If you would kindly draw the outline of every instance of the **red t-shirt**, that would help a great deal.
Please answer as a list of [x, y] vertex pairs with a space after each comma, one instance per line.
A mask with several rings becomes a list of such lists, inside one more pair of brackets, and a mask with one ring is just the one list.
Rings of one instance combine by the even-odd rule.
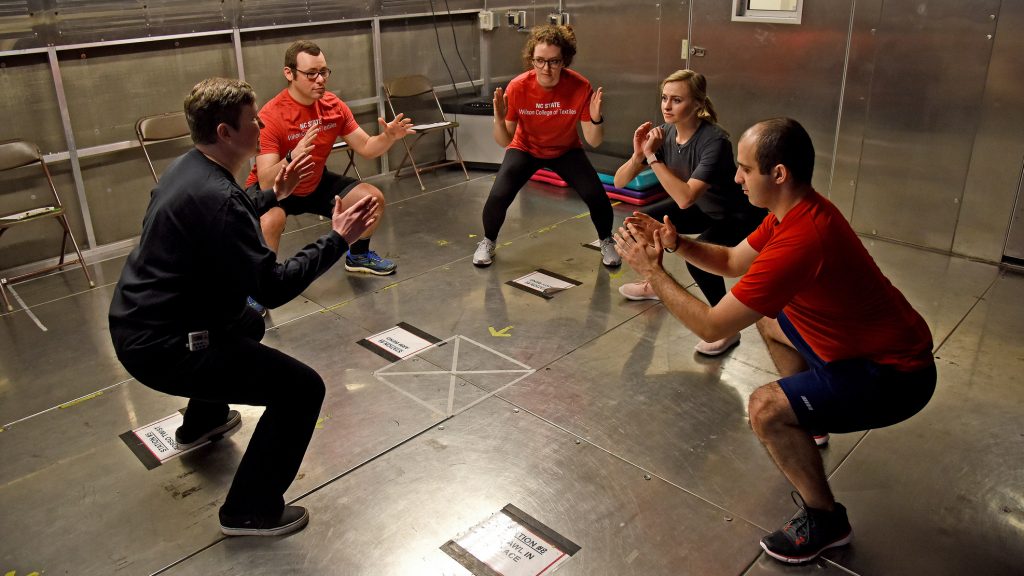
[[578, 121], [590, 121], [590, 102], [592, 91], [589, 81], [581, 75], [570, 69], [562, 69], [559, 81], [551, 90], [540, 87], [536, 79], [536, 71], [530, 70], [511, 80], [506, 88], [507, 102], [506, 120], [518, 122], [517, 128], [509, 147], [521, 150], [537, 158], [556, 158], [573, 149], [583, 147], [576, 129]]
[[882, 273], [844, 217], [832, 203], [813, 190], [785, 215], [781, 223], [771, 213], [746, 240], [759, 253], [748, 271], [732, 289], [732, 294], [745, 305], [765, 316], [775, 318], [782, 310], [818, 356], [827, 362], [853, 358], [864, 358], [905, 371], [917, 370], [931, 363], [932, 337], [926, 322]]
[[[293, 99], [286, 88], [265, 104], [258, 113], [264, 125], [260, 135], [260, 154], [275, 153], [282, 158], [295, 147], [307, 130], [318, 124], [322, 125], [313, 145], [311, 155], [314, 160], [314, 168], [310, 176], [302, 179], [293, 191], [292, 196], [307, 196], [316, 188], [321, 178], [323, 168], [335, 142], [339, 136], [347, 136], [359, 127], [349, 107], [330, 91], [308, 106], [301, 104]], [[245, 185], [250, 186], [258, 181], [257, 171], [254, 165]]]

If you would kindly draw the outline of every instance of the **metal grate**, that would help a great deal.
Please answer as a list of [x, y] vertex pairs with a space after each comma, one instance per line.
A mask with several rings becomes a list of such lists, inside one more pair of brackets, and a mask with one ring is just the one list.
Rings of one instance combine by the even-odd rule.
[[59, 36], [67, 38], [72, 37], [89, 41], [208, 30], [222, 28], [231, 23], [225, 12], [225, 4], [219, 0], [145, 0], [55, 0], [54, 16]]
[[28, 0], [0, 0], [0, 49], [12, 47], [18, 40], [29, 39], [35, 36], [33, 25], [34, 20], [28, 4]]

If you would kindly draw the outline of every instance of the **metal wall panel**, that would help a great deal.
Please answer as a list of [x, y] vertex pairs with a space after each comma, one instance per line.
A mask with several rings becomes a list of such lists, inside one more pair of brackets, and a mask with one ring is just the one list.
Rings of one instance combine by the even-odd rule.
[[265, 102], [287, 86], [283, 73], [285, 51], [294, 40], [305, 39], [314, 41], [321, 49], [333, 74], [326, 84], [328, 90], [336, 93], [345, 101], [372, 97], [376, 95], [373, 67], [372, 27], [368, 21], [314, 27], [270, 29], [242, 34], [242, 53], [245, 64], [246, 79], [255, 89], [261, 102]]
[[[139, 117], [182, 109], [183, 98], [195, 83], [207, 77], [236, 75], [234, 58], [229, 35], [119, 46], [107, 46], [60, 52], [60, 67], [66, 90], [69, 112], [77, 146], [83, 148], [135, 140], [134, 125]], [[82, 160], [82, 174], [97, 243], [101, 245], [138, 236], [142, 216], [148, 203], [152, 181], [140, 150], [132, 149], [124, 152], [90, 157]]]
[[451, 85], [453, 77], [456, 83], [476, 82], [480, 74], [480, 45], [476, 14], [453, 14], [450, 20], [448, 14], [438, 13], [436, 18], [397, 19], [384, 21], [381, 25], [381, 49], [382, 63], [386, 78], [393, 78], [413, 74], [421, 74], [427, 76], [435, 86]]
[[706, 57], [692, 57], [689, 66], [707, 76], [709, 93], [715, 103], [722, 124], [733, 136], [734, 144], [744, 130], [756, 121], [770, 117], [787, 116], [797, 119], [807, 130], [815, 143], [816, 159], [813, 184], [822, 194], [828, 194], [841, 91], [852, 0], [839, 0], [831, 2], [805, 2], [802, 24], [796, 25], [730, 21], [730, 1], [694, 0], [691, 46], [706, 47]]
[[1015, 259], [1020, 263], [1019, 261], [1024, 261], [1024, 177], [1019, 181], [1016, 196], [1016, 203], [1007, 237], [1003, 256]]
[[366, 18], [374, 15], [374, 3], [364, 0], [307, 0], [297, 2], [293, 0], [246, 0], [239, 3], [237, 25], [241, 28], [264, 26], [276, 26], [294, 24], [306, 24], [356, 18]]
[[[442, 91], [438, 96], [455, 95], [440, 87], [471, 82], [476, 86], [476, 91], [469, 87], [459, 89], [460, 96], [479, 95], [482, 84], [476, 81], [480, 76], [480, 40], [476, 14], [455, 14], [450, 19], [447, 14], [439, 13], [436, 18], [398, 19], [384, 21], [381, 25], [381, 53], [384, 75], [381, 84], [389, 79], [415, 74], [425, 75]], [[416, 163], [423, 164], [444, 158], [444, 135], [439, 132], [425, 137], [416, 145]], [[423, 101], [417, 107], [415, 102], [407, 99], [405, 114], [417, 122], [436, 118], [436, 105]], [[389, 152], [389, 166], [393, 169], [399, 165], [405, 153], [405, 146], [396, 143]]]
[[861, 0], [856, 3], [849, 34], [847, 63], [839, 118], [832, 177], [829, 193], [830, 200], [836, 205], [848, 220], [852, 217], [857, 178], [860, 165], [866, 119], [869, 107], [869, 97], [878, 50], [876, 38], [883, 0]]
[[973, 142], [979, 122], [978, 105], [981, 101], [995, 24], [989, 17], [999, 7], [996, 0], [941, 0], [925, 3], [885, 2], [878, 32], [878, 51], [852, 220], [855, 230], [948, 252], [951, 248]]
[[[659, 42], [660, 18], [663, 12], [658, 3], [647, 1], [632, 3], [626, 10], [620, 1], [613, 0], [588, 0], [582, 4], [574, 4], [568, 7], [577, 38], [578, 53], [572, 67], [587, 77], [595, 88], [604, 87], [604, 109], [607, 119], [604, 125], [604, 143], [597, 149], [600, 153], [624, 158], [632, 153], [632, 135], [637, 126], [648, 119], [657, 118], [657, 84], [659, 80]], [[607, 171], [614, 167], [599, 165], [598, 170]]]
[[55, 27], [56, 38], [48, 41], [59, 45], [146, 37], [150, 36], [213, 30], [230, 28], [232, 21], [232, 4], [216, 0], [149, 0], [142, 2], [135, 0], [52, 0], [52, 17]]
[[[997, 14], [990, 15], [998, 20], [985, 85], [985, 92], [980, 104], [980, 121], [970, 159], [963, 199], [953, 242], [953, 252], [997, 262], [1003, 254], [1002, 248], [1024, 156], [1024, 86], [1024, 3], [1004, 0]], [[1018, 244], [1007, 244], [1007, 255], [1015, 254], [1017, 258], [1024, 257], [1024, 238], [1016, 236]], [[1018, 210], [1024, 208], [1024, 199], [1018, 199]], [[1018, 230], [1024, 223], [1018, 220]]]
[[33, 27], [35, 21], [30, 4], [27, 0], [0, 0], [0, 50], [12, 49], [22, 43], [26, 42], [33, 44], [37, 34]]
[[[44, 154], [67, 150], [52, 76], [46, 54], [36, 53], [0, 57], [0, 136], [0, 140], [20, 138], [35, 142]], [[55, 222], [16, 227], [5, 233], [0, 246], [0, 270], [54, 257], [59, 249], [61, 229]], [[86, 233], [68, 162], [55, 162], [50, 167], [58, 191], [65, 206], [72, 229], [81, 246], [85, 244]], [[45, 196], [49, 194], [41, 173], [36, 166], [0, 175], [0, 186], [19, 189], [28, 188], [36, 191], [37, 195]], [[0, 212], [18, 209], [0, 200]]]

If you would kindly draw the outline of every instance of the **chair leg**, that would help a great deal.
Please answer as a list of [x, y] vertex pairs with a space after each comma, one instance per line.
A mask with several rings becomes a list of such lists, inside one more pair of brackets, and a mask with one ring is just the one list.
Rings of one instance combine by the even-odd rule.
[[[91, 289], [95, 287], [95, 283], [91, 277], [84, 259], [77, 242], [71, 231], [65, 215], [61, 215], [60, 219], [65, 230], [65, 238], [64, 243], [66, 244], [67, 238], [70, 238], [80, 265]], [[64, 250], [62, 248], [62, 260]]]
[[444, 147], [446, 151], [449, 144], [451, 145], [458, 159], [459, 163], [463, 170], [467, 181], [470, 179], [469, 175], [463, 160], [455, 138], [454, 129], [445, 131], [449, 134], [448, 144]]
[[2, 297], [3, 302], [8, 313], [13, 311], [13, 307], [10, 302], [7, 295], [6, 290], [7, 281], [6, 278], [0, 278], [0, 297]]
[[[407, 144], [404, 138], [403, 143], [405, 144], [407, 152], [406, 156], [407, 156], [411, 164], [420, 186], [421, 190], [425, 191], [425, 187], [420, 176], [420, 170], [416, 164], [415, 160], [412, 153], [412, 148], [414, 148], [418, 142], [419, 142], [420, 138], [418, 138], [414, 141], [412, 147]], [[396, 176], [397, 178], [397, 171]]]

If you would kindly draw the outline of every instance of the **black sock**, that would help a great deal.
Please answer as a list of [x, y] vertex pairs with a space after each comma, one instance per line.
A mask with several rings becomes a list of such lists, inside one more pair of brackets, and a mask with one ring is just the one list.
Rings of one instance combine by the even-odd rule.
[[350, 245], [349, 250], [350, 255], [365, 255], [369, 250], [369, 245], [370, 239], [365, 237], [364, 239], [360, 239]]

